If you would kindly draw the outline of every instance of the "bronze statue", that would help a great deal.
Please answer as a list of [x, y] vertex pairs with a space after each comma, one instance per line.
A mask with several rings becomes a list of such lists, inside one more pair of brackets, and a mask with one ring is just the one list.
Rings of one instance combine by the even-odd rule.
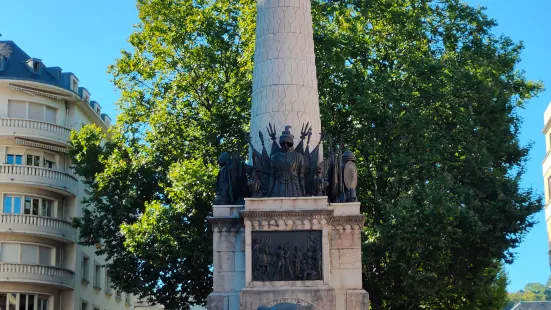
[[317, 169], [316, 173], [316, 177], [314, 179], [314, 191], [313, 195], [316, 196], [325, 196], [326, 194], [326, 190], [329, 184], [329, 183], [326, 178], [322, 175], [322, 172], [323, 168], [318, 166]]
[[273, 177], [274, 181], [269, 196], [272, 197], [301, 197], [305, 196], [305, 187], [304, 183], [305, 175], [305, 165], [303, 156], [293, 150], [293, 135], [289, 132], [290, 126], [286, 126], [279, 140], [280, 150], [274, 154], [271, 155], [271, 160], [273, 167]]
[[220, 155], [218, 159], [218, 163], [220, 168], [217, 178], [216, 185], [216, 194], [214, 202], [215, 205], [225, 205], [230, 204], [234, 200], [232, 187], [231, 176], [231, 154], [225, 152]]
[[247, 194], [246, 180], [247, 178], [246, 167], [244, 163], [240, 158], [237, 152], [232, 153], [232, 155], [224, 151], [218, 158], [218, 162], [220, 169], [217, 177], [216, 186], [216, 195], [213, 204], [216, 205], [227, 205], [242, 204]]
[[354, 153], [349, 150], [346, 150], [343, 155], [342, 160], [343, 190], [344, 193], [343, 202], [356, 202], [357, 200], [356, 194], [357, 178], [357, 169], [355, 163], [356, 159]]
[[[261, 141], [262, 145], [262, 150], [263, 151], [259, 152], [253, 148], [250, 140], [250, 136], [246, 137], [247, 143], [251, 146], [252, 154], [252, 164], [253, 171], [251, 175], [251, 179], [252, 183], [248, 184], [251, 191], [252, 197], [258, 198], [263, 197], [267, 197], [271, 191], [273, 170], [271, 161], [264, 144], [264, 137], [262, 133], [263, 132], [259, 132], [259, 137]], [[279, 150], [279, 146], [274, 142], [277, 147], [275, 148]], [[274, 149], [274, 146], [271, 147]]]

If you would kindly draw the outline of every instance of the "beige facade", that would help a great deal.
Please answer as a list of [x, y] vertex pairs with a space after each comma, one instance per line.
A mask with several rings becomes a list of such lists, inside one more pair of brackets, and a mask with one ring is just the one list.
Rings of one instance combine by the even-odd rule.
[[94, 254], [94, 249], [77, 245], [78, 233], [71, 225], [71, 219], [82, 214], [81, 200], [87, 195], [84, 184], [74, 175], [70, 168], [71, 161], [67, 153], [68, 141], [71, 130], [78, 130], [85, 124], [95, 123], [106, 130], [111, 119], [102, 114], [98, 104], [90, 101], [90, 94], [78, 85], [78, 79], [69, 73], [70, 89], [36, 81], [0, 77], [0, 280], [0, 309], [24, 310], [95, 310], [134, 309], [134, 301], [131, 295], [114, 291], [110, 286], [103, 259]]
[[551, 183], [551, 121], [551, 103], [550, 103], [544, 113], [544, 125], [543, 134], [545, 135], [546, 151], [546, 155], [542, 163], [542, 168], [544, 180], [545, 207], [545, 214], [548, 236], [550, 266], [551, 264], [551, 193], [550, 189]]

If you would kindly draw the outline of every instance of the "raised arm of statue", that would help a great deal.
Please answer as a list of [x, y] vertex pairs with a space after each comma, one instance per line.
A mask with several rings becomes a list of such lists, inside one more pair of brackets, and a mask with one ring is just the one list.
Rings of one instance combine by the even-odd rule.
[[309, 122], [306, 123], [308, 124], [302, 126], [300, 139], [303, 140], [307, 137], [309, 132], [311, 132], [311, 126], [309, 126]]
[[267, 128], [268, 133], [272, 140], [275, 141], [277, 140], [277, 135], [275, 127], [275, 125], [271, 125], [271, 123], [270, 122]]
[[261, 131], [259, 131], [259, 136], [262, 146], [266, 145], [265, 144], [264, 141], [264, 137]]
[[[257, 150], [254, 147], [251, 141], [251, 136], [249, 135], [248, 134], [245, 138], [246, 143], [249, 144], [249, 145], [253, 152], [253, 154], [258, 154], [259, 157], [261, 153]], [[261, 138], [262, 145], [264, 145], [262, 137]], [[261, 136], [261, 133], [260, 134]]]
[[280, 151], [281, 147], [280, 146], [277, 142], [277, 135], [275, 127], [275, 125], [271, 125], [271, 123], [270, 122], [267, 128], [268, 132], [268, 133], [272, 140], [272, 145], [270, 154], [272, 155]]

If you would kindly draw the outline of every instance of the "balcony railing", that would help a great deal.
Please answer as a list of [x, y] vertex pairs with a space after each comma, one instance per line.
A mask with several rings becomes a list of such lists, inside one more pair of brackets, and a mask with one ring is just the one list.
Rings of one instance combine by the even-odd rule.
[[70, 270], [58, 267], [26, 264], [8, 263], [0, 263], [0, 281], [21, 282], [30, 282], [54, 285], [70, 288], [74, 288], [74, 272]]
[[0, 164], [0, 183], [27, 184], [50, 188], [53, 188], [72, 195], [77, 195], [77, 188], [78, 182], [75, 177], [68, 173], [63, 172], [46, 168], [22, 165]]
[[40, 121], [27, 119], [13, 118], [0, 118], [0, 132], [3, 134], [17, 135], [31, 138], [40, 139], [52, 140], [59, 143], [67, 144], [71, 131], [70, 129], [56, 124]]
[[39, 236], [44, 236], [58, 240], [68, 242], [66, 241], [75, 242], [76, 238], [76, 231], [70, 222], [54, 218], [44, 217], [31, 215], [11, 214], [0, 214], [0, 232], [7, 232], [31, 234]]

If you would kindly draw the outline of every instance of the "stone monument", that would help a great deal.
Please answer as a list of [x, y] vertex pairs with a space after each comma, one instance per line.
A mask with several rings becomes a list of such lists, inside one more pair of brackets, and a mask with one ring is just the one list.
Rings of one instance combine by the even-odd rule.
[[[219, 157], [220, 172], [217, 179], [216, 196], [210, 221], [213, 231], [213, 292], [208, 296], [207, 306], [209, 310], [309, 309], [316, 310], [353, 310], [370, 308], [368, 294], [362, 289], [361, 232], [364, 220], [356, 195], [357, 171], [353, 152], [330, 151], [325, 161], [323, 155], [312, 29], [310, 0], [257, 0], [256, 49], [254, 59], [252, 116], [251, 121], [250, 160], [247, 164], [235, 153], [224, 153]], [[271, 145], [266, 146], [265, 135], [271, 139]], [[292, 134], [300, 128], [300, 135]]]

